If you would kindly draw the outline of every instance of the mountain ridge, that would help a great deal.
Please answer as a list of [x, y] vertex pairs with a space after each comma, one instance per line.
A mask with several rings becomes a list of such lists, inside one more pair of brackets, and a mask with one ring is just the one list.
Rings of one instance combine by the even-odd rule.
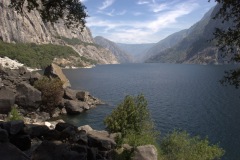
[[[214, 16], [219, 9], [219, 4], [209, 10], [203, 17], [202, 19], [186, 30], [188, 34], [184, 37], [177, 43], [169, 48], [161, 50], [149, 57], [145, 62], [156, 63], [154, 62], [167, 63], [178, 63], [199, 64], [219, 64], [224, 63], [225, 60], [220, 57], [221, 53], [216, 46], [216, 42], [213, 34], [216, 27], [224, 27], [220, 19], [213, 20]], [[165, 39], [161, 41], [165, 41]]]
[[133, 58], [127, 53], [125, 52], [121, 49], [120, 49], [116, 43], [105, 38], [101, 36], [96, 36], [94, 39], [95, 43], [111, 51], [115, 56], [120, 63], [128, 63], [133, 62]]

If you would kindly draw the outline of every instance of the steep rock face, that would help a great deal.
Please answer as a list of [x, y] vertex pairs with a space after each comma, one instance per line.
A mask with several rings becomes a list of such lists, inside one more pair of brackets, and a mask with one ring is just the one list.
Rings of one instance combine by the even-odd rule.
[[143, 61], [148, 59], [153, 56], [154, 56], [163, 51], [174, 46], [175, 45], [185, 38], [188, 34], [188, 30], [184, 30], [177, 32], [167, 37], [163, 40], [162, 40], [157, 43], [145, 53], [143, 57]]
[[[185, 31], [188, 34], [184, 37], [174, 45], [169, 48], [160, 50], [154, 55], [147, 59], [146, 62], [150, 62], [173, 63], [179, 63], [202, 64], [215, 64], [224, 63], [230, 59], [228, 58], [223, 59], [220, 55], [221, 53], [215, 44], [215, 40], [211, 41], [214, 37], [213, 34], [216, 27], [225, 28], [230, 24], [222, 24], [221, 19], [214, 20], [213, 18], [216, 13], [219, 9], [218, 4], [217, 6], [208, 11], [201, 20]], [[165, 41], [165, 39], [161, 41]], [[175, 34], [171, 35], [172, 36]]]
[[132, 57], [122, 50], [113, 42], [100, 36], [98, 36], [94, 38], [95, 43], [96, 43], [101, 46], [110, 50], [116, 57], [119, 62], [124, 63], [128, 63], [133, 61]]
[[[90, 30], [85, 27], [82, 33], [79, 27], [74, 29], [73, 28], [69, 29], [64, 25], [63, 21], [59, 21], [59, 23], [52, 25], [49, 23], [44, 23], [42, 20], [38, 11], [33, 11], [29, 13], [28, 12], [23, 16], [19, 14], [12, 9], [8, 7], [10, 1], [5, 0], [0, 2], [0, 40], [11, 43], [16, 43], [20, 42], [27, 43], [46, 44], [49, 43], [61, 45], [67, 45], [73, 48], [77, 52], [78, 52], [80, 56], [84, 56], [90, 59], [94, 59], [98, 63], [103, 64], [114, 63], [118, 63], [116, 57], [109, 51], [102, 48], [98, 50], [98, 47], [94, 45], [94, 42]], [[67, 44], [66, 39], [73, 40], [71, 39], [76, 39], [82, 43], [74, 44]]]

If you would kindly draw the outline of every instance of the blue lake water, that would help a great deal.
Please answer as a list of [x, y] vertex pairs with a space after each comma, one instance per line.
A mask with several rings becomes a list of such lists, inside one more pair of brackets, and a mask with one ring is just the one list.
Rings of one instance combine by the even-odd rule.
[[104, 129], [103, 120], [106, 115], [110, 114], [117, 104], [123, 100], [126, 95], [136, 95], [142, 92], [148, 101], [149, 108], [157, 129], [160, 131], [162, 136], [176, 129], [185, 130], [192, 135], [199, 135], [203, 138], [207, 136], [212, 143], [217, 143], [226, 150], [224, 159], [231, 160], [240, 160], [240, 92], [233, 87], [224, 87], [218, 82], [224, 74], [225, 70], [236, 67], [224, 65], [220, 66], [212, 65], [195, 65], [173, 64], [122, 64], [120, 65], [103, 65], [90, 69], [86, 69], [64, 70], [64, 72], [69, 79], [74, 89], [86, 90], [91, 92], [91, 94], [105, 101], [108, 105], [99, 106], [80, 115], [66, 118], [67, 121], [79, 126], [89, 124], [95, 129]]

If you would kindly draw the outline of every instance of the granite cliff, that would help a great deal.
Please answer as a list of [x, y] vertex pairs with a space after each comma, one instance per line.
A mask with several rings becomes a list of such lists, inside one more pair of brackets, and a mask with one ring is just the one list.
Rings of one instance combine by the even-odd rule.
[[75, 50], [79, 55], [91, 60], [99, 64], [113, 64], [118, 63], [116, 58], [110, 51], [103, 48], [95, 44], [90, 31], [88, 28], [84, 28], [83, 32], [81, 32], [80, 28], [73, 28], [69, 29], [64, 25], [63, 20], [56, 24], [44, 23], [41, 18], [37, 11], [33, 11], [29, 13], [27, 12], [22, 16], [12, 9], [8, 7], [9, 1], [5, 0], [0, 2], [0, 40], [4, 42], [13, 43], [25, 43], [48, 44], [53, 44], [58, 45], [69, 46]]
[[99, 36], [98, 36], [94, 38], [95, 43], [103, 47], [108, 49], [116, 56], [117, 60], [121, 63], [128, 63], [133, 62], [133, 58], [126, 52], [119, 48], [117, 44], [103, 37]]
[[[226, 63], [229, 59], [229, 57], [222, 58], [220, 50], [216, 46], [216, 42], [213, 34], [216, 27], [223, 28], [227, 28], [229, 24], [223, 24], [221, 19], [214, 20], [213, 18], [216, 13], [219, 9], [220, 6], [217, 5], [206, 13], [202, 19], [191, 27], [190, 28], [171, 35], [165, 39], [164, 39], [159, 42], [147, 53], [149, 57], [144, 61], [148, 62], [173, 63], [208, 64], [219, 64]], [[169, 45], [162, 45], [167, 43], [170, 39], [173, 43]]]

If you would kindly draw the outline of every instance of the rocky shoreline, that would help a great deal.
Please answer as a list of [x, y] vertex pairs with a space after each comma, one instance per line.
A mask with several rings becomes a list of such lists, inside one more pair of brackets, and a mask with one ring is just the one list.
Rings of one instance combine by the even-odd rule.
[[49, 129], [46, 125], [26, 124], [22, 121], [12, 121], [8, 122], [0, 122], [0, 149], [1, 159], [6, 160], [14, 159], [15, 160], [51, 160], [72, 160], [76, 159], [85, 160], [100, 160], [111, 159], [114, 150], [116, 146], [114, 139], [115, 134], [110, 134], [105, 131], [98, 131], [94, 130], [89, 126], [85, 126], [77, 127], [70, 124], [61, 122], [57, 123], [53, 129]]
[[[44, 70], [44, 75], [50, 78], [59, 78], [63, 83], [63, 91], [60, 104], [56, 107], [52, 113], [41, 111], [42, 93], [33, 86], [34, 82], [44, 77], [37, 72], [29, 72], [26, 67], [21, 67], [18, 69], [11, 69], [0, 66], [0, 151], [1, 159], [6, 160], [12, 159], [17, 160], [73, 160], [77, 159], [86, 160], [115, 160], [117, 152], [115, 139], [118, 134], [111, 134], [106, 131], [100, 131], [94, 130], [88, 125], [78, 127], [71, 124], [66, 123], [62, 120], [50, 121], [51, 117], [56, 119], [61, 115], [65, 114], [72, 115], [81, 113], [103, 103], [101, 100], [92, 96], [89, 92], [70, 89], [70, 83], [66, 77], [62, 72], [61, 68], [56, 65], [52, 64]], [[140, 160], [157, 160], [157, 152], [155, 147], [150, 145], [145, 146], [141, 146], [134, 149], [134, 155], [133, 159]], [[8, 115], [13, 106], [17, 106], [18, 110], [23, 117], [23, 120], [8, 121], [9, 115]], [[122, 146], [121, 153], [125, 150], [133, 152], [133, 148], [126, 144]]]
[[[34, 122], [39, 121], [44, 121], [50, 119], [51, 117], [55, 118], [62, 114], [79, 114], [96, 106], [97, 105], [103, 104], [103, 102], [97, 98], [93, 97], [89, 92], [83, 91], [74, 90], [70, 88], [70, 83], [66, 77], [62, 72], [61, 68], [54, 64], [52, 64], [45, 69], [44, 76], [58, 78], [63, 82], [63, 91], [62, 96], [61, 103], [56, 107], [51, 115], [49, 113], [40, 111], [40, 108], [42, 100], [42, 93], [33, 86], [34, 82], [44, 77], [37, 72], [29, 72], [25, 67], [21, 67], [18, 69], [12, 69], [4, 68], [0, 66], [0, 111], [1, 117], [5, 117], [4, 115], [8, 114], [11, 110], [14, 105], [18, 108], [20, 112], [24, 117], [24, 121], [28, 122], [28, 124], [30, 119]], [[37, 117], [43, 117], [42, 120]]]

